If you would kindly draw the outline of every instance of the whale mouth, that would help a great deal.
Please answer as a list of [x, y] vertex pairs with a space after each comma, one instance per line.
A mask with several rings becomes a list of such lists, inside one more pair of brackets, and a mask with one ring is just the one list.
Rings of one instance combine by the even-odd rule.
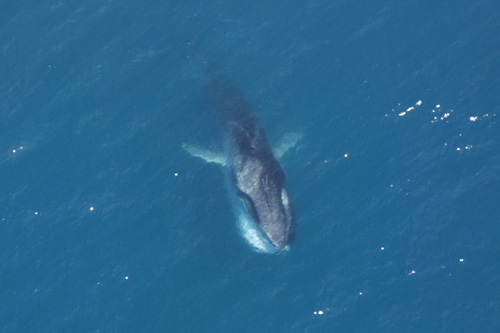
[[238, 221], [238, 225], [241, 233], [243, 237], [253, 249], [257, 252], [261, 253], [276, 254], [283, 250], [277, 248], [272, 244], [269, 241], [266, 236], [264, 236], [256, 224], [248, 214], [246, 211], [240, 210], [237, 215]]

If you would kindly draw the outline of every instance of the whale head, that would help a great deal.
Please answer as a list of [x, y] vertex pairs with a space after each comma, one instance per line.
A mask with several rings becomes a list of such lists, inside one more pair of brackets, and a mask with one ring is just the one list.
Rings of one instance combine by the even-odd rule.
[[279, 166], [276, 168], [267, 168], [255, 178], [250, 186], [246, 186], [244, 191], [238, 187], [238, 196], [243, 202], [248, 212], [259, 228], [264, 237], [275, 247], [280, 250], [284, 249], [292, 242], [295, 235], [296, 227], [293, 210], [285, 185], [285, 177], [283, 172]]

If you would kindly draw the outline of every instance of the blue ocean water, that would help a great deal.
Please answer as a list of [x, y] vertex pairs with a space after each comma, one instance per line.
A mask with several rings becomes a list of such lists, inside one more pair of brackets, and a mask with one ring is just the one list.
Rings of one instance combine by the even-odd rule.
[[[498, 123], [500, 50], [498, 2], [318, 1], [241, 2], [237, 1], [42, 1], [31, 3], [13, 1], [0, 3], [0, 276], [0, 332], [236, 332], [500, 332], [500, 132]], [[206, 80], [197, 60], [186, 57], [184, 48], [188, 43], [221, 66], [253, 105], [272, 143], [292, 130], [305, 136], [282, 160], [299, 227], [292, 250], [280, 255], [257, 253], [241, 238], [219, 167], [190, 157], [180, 146], [187, 141], [218, 148], [221, 136], [205, 95]]]

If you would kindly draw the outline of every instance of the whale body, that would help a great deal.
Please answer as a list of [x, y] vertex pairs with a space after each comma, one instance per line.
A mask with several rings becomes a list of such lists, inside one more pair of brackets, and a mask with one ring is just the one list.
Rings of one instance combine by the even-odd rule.
[[286, 179], [285, 174], [278, 160], [284, 153], [298, 141], [300, 134], [290, 134], [273, 150], [268, 141], [265, 131], [260, 125], [249, 103], [233, 82], [224, 73], [210, 69], [205, 71], [207, 75], [209, 96], [217, 112], [218, 118], [226, 138], [226, 150], [224, 154], [213, 153], [190, 145], [182, 145], [188, 152], [209, 162], [215, 162], [227, 167], [231, 187], [241, 202], [255, 226], [255, 232], [259, 234], [259, 238], [276, 249], [281, 250], [286, 249], [293, 240], [296, 232], [296, 223], [293, 209], [286, 187]]

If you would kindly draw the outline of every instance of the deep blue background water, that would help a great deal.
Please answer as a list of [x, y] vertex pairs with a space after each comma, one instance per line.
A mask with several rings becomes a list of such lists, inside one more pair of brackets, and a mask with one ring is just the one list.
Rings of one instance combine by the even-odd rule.
[[[370, 332], [491, 332], [500, 330], [500, 133], [498, 124], [500, 51], [498, 1], [401, 2], [305, 1], [253, 2], [231, 1], [90, 1], [81, 2], [59, 1], [2, 1], [0, 10], [0, 332], [111, 331]], [[250, 100], [273, 143], [290, 130], [305, 134], [298, 146], [282, 159], [300, 227], [291, 251], [283, 255], [256, 254], [239, 235], [219, 167], [194, 159], [180, 148], [185, 141], [217, 148], [221, 140], [204, 92], [206, 81], [198, 61], [185, 56], [187, 42], [222, 67]]]

